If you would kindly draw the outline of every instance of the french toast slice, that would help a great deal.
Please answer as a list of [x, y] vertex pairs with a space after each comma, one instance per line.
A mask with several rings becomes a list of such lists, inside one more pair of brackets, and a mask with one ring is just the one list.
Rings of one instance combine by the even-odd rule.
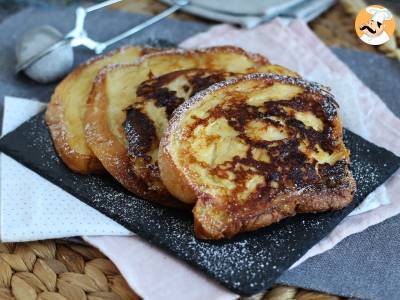
[[100, 69], [109, 64], [120, 63], [132, 63], [136, 61], [138, 57], [156, 51], [155, 49], [130, 46], [131, 47], [123, 47], [102, 56], [98, 56], [80, 65], [58, 84], [52, 96], [47, 109], [45, 117], [52, 137], [55, 148], [59, 156], [70, 169], [79, 173], [85, 174], [102, 171], [104, 169], [100, 162], [92, 152], [87, 145], [84, 133], [83, 121], [82, 121], [86, 107], [87, 98], [92, 87], [92, 83]]
[[258, 229], [300, 212], [319, 212], [343, 208], [351, 202], [355, 191], [355, 182], [349, 169], [349, 152], [342, 141], [342, 127], [337, 104], [332, 95], [319, 85], [297, 78], [271, 74], [250, 74], [218, 83], [190, 98], [175, 111], [161, 140], [158, 160], [161, 178], [172, 195], [184, 202], [195, 204], [193, 211], [196, 237], [207, 239], [229, 238], [240, 232]]
[[174, 110], [181, 104], [191, 96], [215, 83], [234, 77], [237, 74], [227, 72], [203, 69], [188, 69], [173, 72], [151, 79], [147, 80], [140, 84], [136, 90], [137, 99], [131, 106], [126, 109], [126, 119], [124, 123], [125, 134], [127, 141], [127, 148], [130, 161], [130, 168], [135, 175], [145, 181], [152, 190], [159, 191], [160, 196], [168, 193], [160, 178], [158, 167], [158, 151], [160, 139]]
[[[126, 119], [124, 123], [125, 135], [127, 139], [128, 146], [127, 147], [130, 160], [130, 166], [133, 172], [155, 190], [160, 191], [161, 195], [166, 194], [167, 190], [161, 180], [158, 167], [158, 151], [160, 139], [174, 110], [186, 100], [195, 94], [207, 88], [213, 84], [219, 82], [232, 78], [241, 74], [227, 72], [203, 69], [187, 69], [168, 73], [158, 77], [147, 80], [140, 84], [136, 90], [137, 100], [127, 110]], [[265, 72], [297, 76], [295, 73], [283, 67], [276, 65], [267, 65], [257, 68]]]
[[[228, 72], [237, 72], [241, 73], [252, 72], [257, 68], [268, 64], [267, 59], [259, 55], [250, 54], [237, 47], [224, 46], [195, 50], [173, 50], [154, 53], [142, 57], [138, 63], [129, 65], [116, 65], [107, 67], [100, 71], [93, 85], [92, 91], [88, 99], [85, 121], [85, 135], [89, 146], [108, 172], [127, 189], [142, 198], [166, 204], [166, 201], [173, 201], [173, 199], [165, 188], [160, 183], [154, 185], [154, 181], [147, 181], [139, 177], [131, 167], [130, 158], [128, 154], [128, 141], [125, 135], [124, 124], [127, 114], [126, 109], [138, 101], [137, 88], [144, 81], [175, 71], [193, 68], [203, 68]], [[155, 109], [150, 114], [156, 114], [160, 112]], [[141, 134], [137, 136], [139, 140]]]

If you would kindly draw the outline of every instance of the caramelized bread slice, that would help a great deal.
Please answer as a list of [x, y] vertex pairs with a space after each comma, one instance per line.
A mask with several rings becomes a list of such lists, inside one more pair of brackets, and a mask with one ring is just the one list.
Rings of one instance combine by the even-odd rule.
[[[175, 71], [193, 68], [206, 68], [210, 70], [219, 70], [227, 72], [250, 72], [268, 63], [266, 59], [259, 55], [250, 54], [239, 48], [227, 47], [216, 47], [193, 51], [175, 50], [154, 53], [143, 57], [137, 64], [125, 65], [116, 65], [106, 68], [99, 73], [94, 83], [91, 94], [88, 99], [88, 107], [85, 119], [85, 130], [87, 142], [94, 153], [111, 175], [130, 191], [144, 198], [164, 203], [168, 199], [172, 198], [163, 186], [152, 181], [148, 182], [136, 174], [130, 167], [130, 161], [128, 153], [128, 144], [125, 134], [123, 125], [126, 119], [126, 108], [133, 105], [138, 99], [136, 92], [139, 85], [146, 80]], [[134, 139], [143, 137], [141, 132], [135, 137], [130, 137]], [[148, 114], [158, 114], [157, 108]]]
[[181, 104], [191, 96], [215, 83], [234, 77], [235, 73], [208, 70], [204, 69], [188, 69], [169, 73], [156, 78], [147, 80], [140, 84], [136, 90], [137, 100], [127, 110], [126, 119], [124, 123], [125, 135], [127, 139], [127, 146], [131, 170], [149, 186], [152, 190], [159, 191], [160, 195], [168, 193], [160, 178], [158, 166], [158, 151], [160, 139], [173, 111]]
[[100, 69], [109, 64], [118, 63], [131, 63], [135, 62], [137, 58], [147, 53], [156, 51], [153, 49], [147, 49], [139, 47], [125, 47], [116, 50], [105, 55], [96, 57], [80, 65], [63, 80], [57, 86], [46, 111], [46, 121], [49, 127], [56, 151], [68, 167], [76, 172], [86, 174], [103, 170], [102, 165], [89, 148], [86, 143], [82, 119], [86, 108], [86, 101], [91, 89], [92, 83]]
[[208, 239], [229, 238], [242, 231], [254, 230], [302, 212], [318, 212], [342, 208], [351, 202], [355, 189], [355, 182], [349, 169], [349, 152], [343, 144], [341, 121], [338, 114], [338, 106], [331, 95], [318, 85], [296, 78], [270, 74], [251, 74], [216, 84], [192, 97], [176, 110], [161, 140], [159, 155], [159, 166], [162, 180], [173, 196], [187, 203], [196, 203], [193, 209], [196, 237]]
[[[204, 69], [187, 69], [173, 72], [151, 79], [147, 80], [140, 84], [136, 90], [137, 100], [127, 110], [126, 119], [124, 123], [125, 134], [128, 142], [128, 153], [130, 160], [130, 166], [135, 174], [147, 183], [153, 190], [157, 190], [163, 194], [168, 193], [160, 178], [158, 164], [158, 151], [160, 139], [173, 112], [177, 107], [190, 97], [215, 83], [223, 81], [240, 74]], [[259, 68], [266, 72], [281, 74], [294, 75], [294, 73], [280, 66], [274, 65], [266, 65]]]

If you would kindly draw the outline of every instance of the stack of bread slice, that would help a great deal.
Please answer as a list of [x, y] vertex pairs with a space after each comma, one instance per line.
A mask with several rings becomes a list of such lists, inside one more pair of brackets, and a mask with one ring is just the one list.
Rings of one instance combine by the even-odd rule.
[[308, 82], [284, 67], [271, 64], [264, 56], [249, 53], [237, 47], [223, 46], [193, 50], [171, 49], [167, 50], [127, 47], [90, 61], [80, 66], [63, 80], [55, 90], [46, 113], [46, 119], [58, 154], [71, 170], [84, 174], [106, 171], [128, 190], [143, 199], [169, 206], [193, 209], [196, 236], [205, 239], [229, 238], [240, 232], [254, 230], [300, 212], [316, 212], [342, 208], [351, 202], [355, 188], [355, 182], [349, 170], [349, 153], [342, 141], [342, 127], [338, 112], [338, 106], [329, 92], [318, 84]]

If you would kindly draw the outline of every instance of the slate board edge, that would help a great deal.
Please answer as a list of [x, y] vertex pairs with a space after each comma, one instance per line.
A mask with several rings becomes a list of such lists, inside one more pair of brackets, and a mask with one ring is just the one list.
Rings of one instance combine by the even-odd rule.
[[[251, 287], [241, 286], [241, 288], [236, 288], [227, 282], [215, 277], [215, 276], [206, 269], [196, 263], [196, 261], [190, 258], [184, 257], [172, 251], [165, 245], [161, 242], [156, 240], [154, 234], [145, 233], [137, 226], [126, 222], [117, 215], [114, 215], [105, 209], [96, 207], [90, 202], [73, 190], [65, 186], [60, 185], [49, 173], [43, 174], [40, 169], [30, 162], [19, 156], [15, 153], [10, 152], [6, 144], [1, 142], [14, 132], [13, 131], [3, 137], [0, 141], [0, 151], [12, 157], [36, 173], [79, 199], [85, 203], [113, 219], [123, 226], [136, 233], [141, 237], [155, 245], [165, 250], [175, 256], [187, 262], [209, 275], [221, 284], [227, 287], [236, 293], [247, 296], [264, 291], [272, 285], [279, 276], [279, 275], [272, 278], [265, 279], [262, 283], [262, 288], [252, 289]], [[340, 219], [336, 219], [335, 222], [331, 222], [328, 234], [340, 223], [342, 219], [354, 209], [358, 203], [353, 203], [341, 212], [346, 212]], [[400, 164], [400, 158], [384, 148], [374, 145], [374, 146], [386, 151], [398, 161], [398, 166], [392, 165], [392, 168], [384, 178], [385, 182], [395, 172]], [[16, 130], [31, 120], [37, 118], [43, 118], [44, 112], [40, 112], [24, 123], [19, 127]], [[306, 248], [309, 249], [319, 241], [309, 240], [308, 239]], [[292, 261], [288, 261], [283, 269], [288, 269], [293, 263]], [[304, 253], [299, 253], [298, 258], [305, 254], [308, 250], [304, 250]], [[349, 131], [353, 136], [355, 134]], [[372, 144], [365, 140], [364, 141], [370, 144]], [[323, 239], [322, 236], [319, 240]]]

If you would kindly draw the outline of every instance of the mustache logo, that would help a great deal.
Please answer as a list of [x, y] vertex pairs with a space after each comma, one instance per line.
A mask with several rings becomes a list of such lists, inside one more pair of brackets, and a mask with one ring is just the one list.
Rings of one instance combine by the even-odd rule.
[[376, 32], [376, 31], [372, 29], [372, 28], [367, 25], [365, 25], [360, 28], [361, 31], [367, 29], [370, 33], [375, 34]]

